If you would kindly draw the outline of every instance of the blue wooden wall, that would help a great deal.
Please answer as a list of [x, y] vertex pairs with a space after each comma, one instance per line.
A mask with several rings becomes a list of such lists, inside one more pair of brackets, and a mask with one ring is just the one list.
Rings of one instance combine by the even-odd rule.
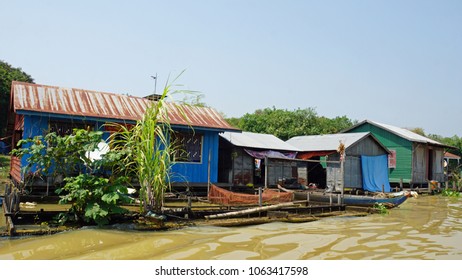
[[195, 133], [203, 133], [202, 154], [202, 159], [200, 163], [189, 163], [183, 162], [175, 163], [172, 168], [173, 173], [171, 180], [174, 182], [207, 183], [208, 181], [208, 176], [209, 156], [210, 154], [210, 180], [213, 184], [217, 182], [218, 174], [218, 149], [219, 137], [217, 131], [203, 131], [199, 129], [195, 129]]
[[[200, 163], [189, 163], [183, 162], [174, 164], [172, 168], [173, 173], [171, 180], [175, 182], [204, 183], [208, 183], [209, 171], [209, 153], [210, 155], [210, 180], [213, 184], [217, 182], [218, 174], [218, 159], [219, 131], [195, 128], [195, 132], [198, 133], [203, 134], [202, 153], [202, 159]], [[47, 115], [29, 115], [25, 114], [24, 123], [24, 129], [23, 138], [25, 139], [40, 135], [45, 135], [49, 128], [49, 124], [48, 123], [51, 118]], [[105, 120], [90, 120], [86, 119], [86, 122], [94, 124], [95, 129], [104, 131]], [[21, 160], [21, 166], [27, 165], [27, 156], [24, 156]], [[104, 133], [102, 137], [106, 140], [110, 133]], [[184, 131], [186, 129], [178, 129]], [[59, 119], [66, 119], [63, 117]]]

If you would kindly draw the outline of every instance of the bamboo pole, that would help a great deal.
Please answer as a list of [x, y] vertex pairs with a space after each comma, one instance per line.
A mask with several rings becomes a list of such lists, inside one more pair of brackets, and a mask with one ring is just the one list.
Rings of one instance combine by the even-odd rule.
[[284, 191], [285, 192], [292, 193], [295, 191], [287, 189], [283, 187], [278, 184], [277, 187], [278, 189]]
[[205, 219], [209, 219], [226, 218], [239, 216], [256, 213], [277, 209], [289, 206], [293, 206], [295, 204], [292, 202], [287, 202], [289, 203], [284, 203], [273, 205], [259, 207], [236, 211], [225, 213], [211, 215], [205, 216]]

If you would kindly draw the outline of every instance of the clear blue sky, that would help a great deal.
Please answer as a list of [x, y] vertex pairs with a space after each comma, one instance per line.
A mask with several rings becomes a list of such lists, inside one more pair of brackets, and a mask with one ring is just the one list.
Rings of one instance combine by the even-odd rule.
[[22, 69], [33, 77], [37, 83], [143, 96], [154, 92], [154, 81], [150, 76], [158, 74], [157, 90], [162, 88], [169, 74], [174, 76], [186, 69], [179, 81], [187, 89], [200, 91], [204, 96], [203, 101], [229, 117], [238, 117], [261, 108], [272, 107], [290, 109], [313, 107], [321, 115], [329, 117], [345, 116], [358, 121], [366, 119], [408, 128], [421, 127], [425, 132], [445, 136], [462, 135], [462, 1], [281, 1], [255, 0], [173, 1], [16, 1], [0, 0], [0, 59]]

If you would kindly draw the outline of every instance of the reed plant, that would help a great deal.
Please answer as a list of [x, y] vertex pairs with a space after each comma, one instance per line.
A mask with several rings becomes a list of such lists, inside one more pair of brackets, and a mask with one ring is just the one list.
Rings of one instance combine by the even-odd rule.
[[[142, 119], [138, 121], [135, 126], [131, 127], [118, 124], [111, 124], [117, 127], [116, 132], [110, 136], [109, 143], [113, 150], [123, 151], [126, 155], [121, 158], [121, 162], [120, 167], [125, 173], [135, 177], [140, 185], [140, 211], [149, 212], [147, 211], [160, 212], [164, 203], [164, 193], [171, 188], [171, 171], [174, 163], [172, 160], [175, 150], [175, 144], [170, 141], [170, 136], [173, 131], [170, 122], [168, 112], [167, 97], [175, 93], [184, 91], [171, 90], [174, 85], [167, 83], [159, 99], [155, 102], [151, 102], [149, 106], [146, 110]], [[180, 106], [178, 110], [183, 117], [187, 119]], [[172, 102], [170, 106], [175, 106]]]

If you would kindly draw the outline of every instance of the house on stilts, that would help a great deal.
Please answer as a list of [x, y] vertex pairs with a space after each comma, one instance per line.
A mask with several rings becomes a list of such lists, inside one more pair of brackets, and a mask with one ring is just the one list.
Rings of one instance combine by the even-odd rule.
[[243, 186], [257, 187], [259, 186], [276, 187], [278, 184], [283, 185], [306, 185], [306, 177], [307, 169], [306, 162], [296, 159], [298, 149], [273, 135], [267, 134], [248, 132], [228, 132], [220, 133], [219, 166], [219, 175], [218, 180], [222, 185]]
[[[146, 109], [152, 101], [146, 98], [81, 89], [60, 87], [19, 82], [13, 82], [11, 88], [10, 119], [14, 120], [9, 133], [12, 137], [12, 146], [16, 149], [18, 140], [30, 138], [52, 132], [62, 135], [71, 133], [74, 128], [88, 128], [105, 132], [102, 137], [106, 139], [111, 134], [105, 125], [109, 123], [134, 124], [141, 119]], [[214, 109], [206, 107], [200, 107], [167, 103], [168, 114], [172, 128], [175, 132], [176, 142], [187, 155], [173, 165], [173, 183], [179, 185], [192, 185], [205, 186], [209, 183], [216, 183], [218, 179], [218, 161], [219, 133], [227, 131], [238, 131], [224, 120], [222, 116]], [[24, 181], [24, 176], [21, 172], [21, 168], [27, 164], [27, 157], [19, 158], [12, 157], [10, 174], [14, 182], [18, 184]]]
[[[326, 188], [340, 192], [348, 189], [355, 190], [363, 190], [379, 192], [384, 191], [389, 193], [390, 189], [388, 178], [388, 149], [383, 145], [370, 133], [346, 133], [344, 134], [312, 135], [308, 136], [299, 136], [291, 138], [287, 142], [299, 150], [297, 158], [309, 161], [311, 163], [307, 177], [309, 183], [313, 183], [320, 188]], [[341, 155], [338, 149], [342, 143], [344, 150], [343, 169], [341, 162]]]
[[433, 181], [443, 183], [447, 181], [447, 177], [444, 171], [444, 161], [443, 163], [445, 149], [453, 147], [448, 146], [403, 128], [398, 127], [369, 120], [365, 120], [344, 131], [346, 133], [369, 132], [373, 134], [390, 152], [389, 179], [392, 185], [397, 186], [401, 184], [411, 187], [428, 187], [428, 182]]

